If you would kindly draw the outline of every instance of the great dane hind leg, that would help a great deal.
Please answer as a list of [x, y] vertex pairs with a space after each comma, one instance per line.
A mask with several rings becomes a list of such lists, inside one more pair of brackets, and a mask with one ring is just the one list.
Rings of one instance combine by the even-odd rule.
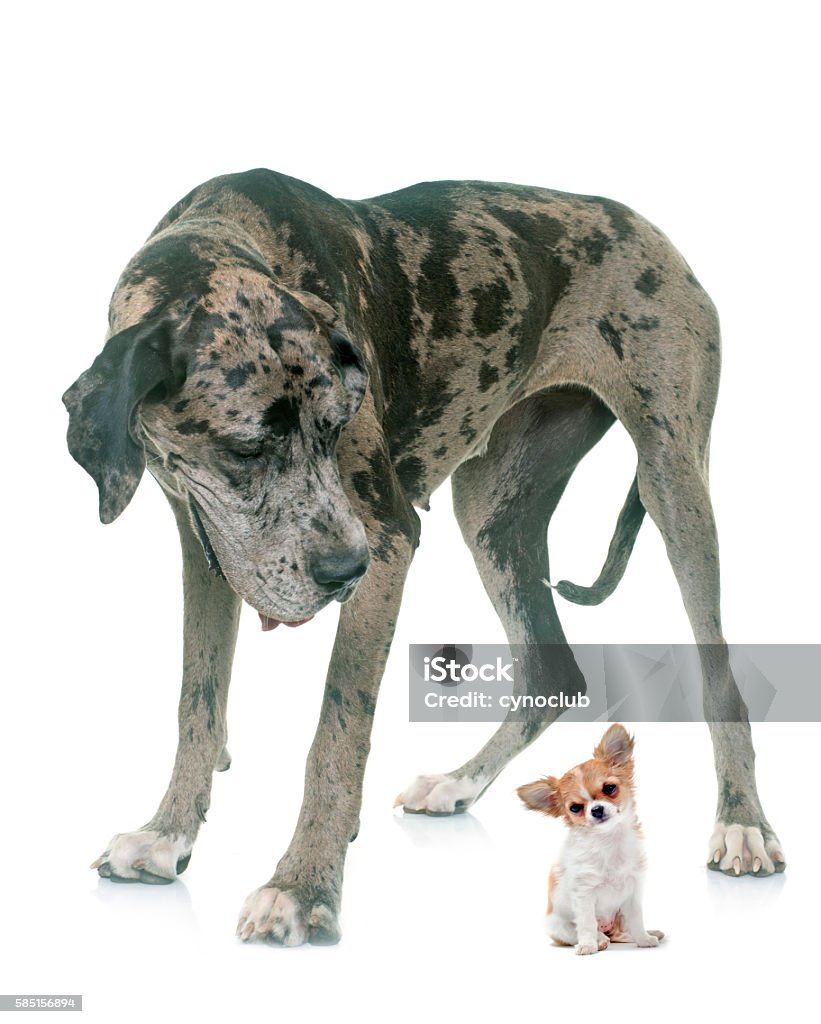
[[270, 880], [248, 896], [241, 910], [236, 934], [244, 941], [269, 940], [287, 946], [336, 943], [340, 937], [338, 918], [345, 859], [348, 847], [358, 831], [363, 779], [378, 690], [393, 635], [405, 579], [419, 535], [419, 518], [402, 494], [383, 451], [358, 478], [360, 497], [380, 507], [383, 514], [388, 503], [396, 506], [393, 522], [362, 515], [371, 551], [371, 565], [352, 598], [343, 605], [328, 673], [317, 731], [307, 759], [303, 803], [291, 843]]
[[752, 874], [760, 877], [785, 869], [785, 858], [779, 840], [764, 814], [757, 791], [754, 767], [755, 758], [747, 710], [732, 674], [720, 619], [718, 541], [707, 482], [706, 459], [685, 443], [671, 439], [667, 432], [657, 431], [653, 436], [636, 437], [639, 454], [638, 482], [642, 503], [661, 530], [699, 650], [703, 678], [704, 710], [713, 742], [718, 788], [716, 823], [709, 847], [708, 866], [731, 875]]
[[[543, 392], [514, 406], [495, 425], [485, 453], [461, 465], [452, 478], [454, 508], [465, 541], [469, 546], [487, 592], [503, 624], [509, 643], [518, 648], [517, 691], [534, 696], [586, 692], [586, 683], [567, 644], [555, 608], [551, 590], [544, 583], [549, 577], [547, 538], [548, 523], [578, 462], [606, 432], [615, 417], [597, 397], [579, 388]], [[408, 812], [442, 815], [463, 811], [475, 801], [510, 760], [538, 736], [557, 716], [558, 712], [536, 707], [509, 715], [478, 754], [456, 770], [442, 775], [420, 775], [396, 799]]]
[[188, 509], [177, 499], [170, 500], [178, 523], [183, 559], [184, 603], [184, 652], [183, 679], [178, 718], [180, 736], [170, 784], [153, 818], [139, 830], [114, 835], [103, 854], [93, 864], [101, 876], [117, 881], [164, 883], [173, 881], [188, 865], [192, 847], [209, 806], [213, 771], [227, 768], [226, 731], [226, 704], [240, 611], [240, 601], [222, 577], [211, 571], [202, 547], [191, 526]]

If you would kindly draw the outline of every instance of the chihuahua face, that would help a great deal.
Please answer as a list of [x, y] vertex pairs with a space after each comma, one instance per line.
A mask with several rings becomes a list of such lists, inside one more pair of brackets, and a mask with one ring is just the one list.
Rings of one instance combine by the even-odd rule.
[[576, 766], [560, 778], [551, 776], [523, 786], [516, 791], [528, 808], [562, 819], [570, 830], [558, 863], [550, 870], [548, 920], [550, 934], [559, 945], [574, 945], [578, 954], [590, 954], [607, 948], [610, 942], [634, 942], [639, 946], [656, 946], [664, 933], [644, 929], [640, 893], [645, 863], [640, 825], [635, 815], [633, 783], [633, 740], [621, 724], [611, 725], [593, 752], [593, 758]]
[[620, 815], [633, 813], [633, 740], [622, 725], [614, 725], [609, 729], [593, 752], [593, 758], [573, 768], [559, 779], [552, 776], [520, 787], [516, 792], [529, 808], [560, 818], [571, 828], [599, 828], [611, 826], [619, 821]]

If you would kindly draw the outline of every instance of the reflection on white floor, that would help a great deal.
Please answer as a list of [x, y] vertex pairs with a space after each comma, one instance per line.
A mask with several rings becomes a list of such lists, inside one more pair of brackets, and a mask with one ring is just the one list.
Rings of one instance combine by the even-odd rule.
[[[802, 822], [801, 795], [784, 783], [784, 757], [799, 776], [819, 737], [818, 726], [768, 725], [757, 728], [762, 797], [787, 849], [788, 873], [768, 880], [732, 879], [707, 871], [702, 862], [710, 829], [713, 796], [709, 742], [703, 725], [637, 725], [637, 793], [650, 858], [644, 910], [647, 925], [667, 933], [658, 950], [623, 945], [584, 959], [551, 944], [544, 927], [547, 873], [564, 835], [560, 822], [524, 811], [514, 794], [515, 785], [584, 757], [600, 731], [598, 724], [555, 727], [505, 772], [472, 812], [445, 819], [391, 811], [392, 798], [407, 773], [454, 767], [447, 750], [469, 745], [459, 726], [403, 727], [401, 744], [384, 742], [396, 722], [377, 729], [360, 834], [349, 852], [342, 920], [343, 940], [336, 948], [243, 946], [233, 935], [237, 913], [247, 892], [268, 878], [289, 833], [299, 795], [295, 772], [280, 781], [274, 793], [264, 775], [265, 754], [244, 749], [240, 730], [233, 743], [234, 767], [216, 779], [211, 811], [185, 876], [171, 886], [114, 885], [86, 868], [113, 828], [140, 825], [117, 807], [114, 763], [99, 777], [103, 801], [86, 800], [81, 813], [44, 778], [30, 780], [29, 795], [48, 807], [52, 827], [35, 844], [6, 850], [0, 960], [4, 991], [83, 993], [85, 1019], [99, 1022], [245, 1015], [284, 1007], [314, 1020], [347, 1004], [373, 1018], [446, 1020], [453, 1012], [480, 1021], [574, 1007], [587, 987], [630, 993], [633, 1004], [648, 1009], [674, 1001], [680, 1012], [733, 1007], [744, 1019], [762, 1019], [765, 1007], [776, 1008], [786, 971], [795, 991], [811, 979], [814, 951], [799, 939], [808, 929], [801, 923], [814, 890], [816, 828]], [[144, 799], [138, 779], [122, 785], [121, 801], [130, 806]], [[276, 813], [277, 805], [290, 807], [290, 821]], [[82, 770], [93, 776], [90, 756]], [[755, 970], [765, 956], [767, 972]]]

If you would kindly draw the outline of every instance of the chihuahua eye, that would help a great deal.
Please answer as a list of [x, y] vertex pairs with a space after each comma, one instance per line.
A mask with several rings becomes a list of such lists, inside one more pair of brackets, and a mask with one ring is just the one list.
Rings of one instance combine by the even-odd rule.
[[579, 814], [583, 809], [583, 804], [574, 803], [569, 806], [570, 812], [574, 814]]
[[603, 792], [606, 796], [611, 796], [615, 795], [618, 789], [616, 784], [609, 783], [602, 786]]

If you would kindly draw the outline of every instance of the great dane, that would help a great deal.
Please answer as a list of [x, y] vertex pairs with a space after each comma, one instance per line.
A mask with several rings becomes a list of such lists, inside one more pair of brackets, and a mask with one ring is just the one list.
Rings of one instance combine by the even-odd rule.
[[[213, 771], [227, 768], [226, 701], [242, 600], [258, 611], [264, 628], [302, 623], [332, 601], [343, 602], [317, 732], [308, 756], [304, 801], [293, 838], [270, 880], [250, 894], [241, 912], [238, 932], [244, 940], [266, 937], [285, 944], [337, 942], [343, 868], [348, 844], [358, 829], [362, 783], [377, 692], [398, 614], [403, 583], [420, 536], [417, 510], [449, 476], [459, 525], [511, 643], [528, 646], [524, 680], [531, 693], [584, 692], [585, 684], [565, 639], [548, 585], [547, 526], [576, 465], [618, 417], [636, 445], [637, 470], [600, 577], [592, 587], [558, 584], [565, 598], [588, 604], [604, 599], [620, 580], [646, 509], [663, 536], [701, 655], [705, 711], [714, 744], [719, 799], [708, 864], [729, 874], [767, 875], [784, 868], [784, 855], [759, 803], [748, 717], [732, 676], [720, 622], [718, 547], [707, 482], [708, 441], [719, 376], [719, 325], [714, 307], [683, 259], [660, 231], [618, 202], [531, 187], [481, 182], [429, 182], [365, 201], [343, 201], [285, 175], [259, 169], [209, 180], [173, 206], [126, 268], [111, 299], [108, 341], [89, 369], [66, 391], [69, 451], [98, 483], [101, 521], [108, 524], [124, 511], [147, 465], [172, 505], [181, 538], [184, 568], [184, 659], [177, 754], [170, 783], [155, 815], [142, 829], [116, 835], [94, 865], [106, 879], [172, 881], [185, 867], [208, 806]], [[535, 711], [504, 722], [475, 758], [448, 774], [418, 777], [399, 799], [407, 811], [447, 814], [466, 809], [510, 761], [555, 718], [556, 712]]]

